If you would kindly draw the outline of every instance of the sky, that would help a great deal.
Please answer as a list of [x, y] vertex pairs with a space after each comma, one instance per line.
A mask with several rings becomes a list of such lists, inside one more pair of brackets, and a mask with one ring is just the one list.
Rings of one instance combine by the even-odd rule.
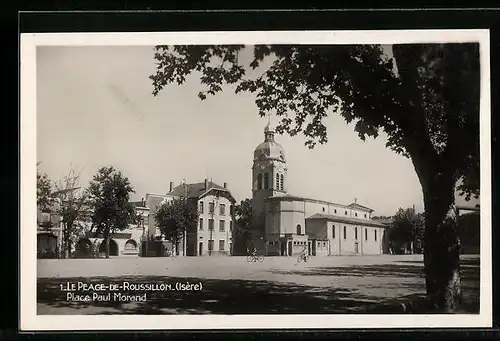
[[[264, 129], [268, 119], [259, 117], [254, 95], [245, 93], [235, 94], [230, 88], [204, 101], [198, 99], [197, 94], [202, 88], [196, 75], [189, 77], [183, 86], [170, 85], [154, 98], [152, 94], [153, 88], [148, 76], [155, 71], [154, 47], [136, 46], [84, 46], [80, 47], [37, 47], [37, 159], [40, 163], [39, 170], [54, 180], [62, 179], [72, 168], [81, 171], [81, 185], [86, 186], [100, 167], [112, 165], [128, 177], [135, 191], [131, 198], [138, 201], [149, 193], [166, 194], [171, 180], [177, 185], [184, 180], [190, 183], [203, 181], [206, 177], [221, 185], [226, 182], [237, 202], [251, 196], [251, 171], [254, 148], [264, 139]], [[374, 215], [393, 215], [398, 208], [415, 206], [417, 211], [423, 211], [422, 191], [411, 161], [386, 148], [386, 135], [361, 141], [353, 128], [353, 124], [347, 125], [339, 115], [331, 114], [326, 121], [329, 140], [326, 145], [318, 145], [312, 150], [305, 146], [303, 136], [276, 135], [274, 139], [284, 147], [288, 168], [288, 190], [290, 194], [345, 204], [355, 201], [375, 210]], [[250, 56], [247, 50], [239, 59], [243, 62], [249, 61]]]

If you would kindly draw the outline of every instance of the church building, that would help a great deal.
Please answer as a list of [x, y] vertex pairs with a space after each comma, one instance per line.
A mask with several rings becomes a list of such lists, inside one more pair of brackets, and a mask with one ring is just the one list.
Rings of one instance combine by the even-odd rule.
[[252, 212], [253, 224], [260, 237], [256, 239], [256, 247], [260, 249], [268, 256], [293, 256], [305, 252], [311, 256], [322, 255], [379, 255], [387, 252], [387, 242], [386, 225], [371, 219], [373, 210], [356, 202], [346, 205], [292, 195], [288, 193], [287, 173], [288, 169], [283, 147], [274, 140], [274, 132], [268, 123], [264, 132], [264, 141], [258, 145], [254, 152], [252, 175]]

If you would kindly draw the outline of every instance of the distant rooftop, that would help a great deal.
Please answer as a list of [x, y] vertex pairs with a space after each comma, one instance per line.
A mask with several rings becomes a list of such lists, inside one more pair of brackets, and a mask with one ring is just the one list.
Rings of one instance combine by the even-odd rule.
[[168, 192], [167, 195], [174, 196], [179, 196], [177, 197], [185, 196], [188, 198], [199, 198], [209, 193], [210, 191], [215, 190], [226, 192], [232, 201], [236, 201], [235, 200], [228, 189], [223, 187], [212, 181], [208, 181], [204, 182], [200, 182], [188, 184], [181, 184], [173, 188], [172, 191]]

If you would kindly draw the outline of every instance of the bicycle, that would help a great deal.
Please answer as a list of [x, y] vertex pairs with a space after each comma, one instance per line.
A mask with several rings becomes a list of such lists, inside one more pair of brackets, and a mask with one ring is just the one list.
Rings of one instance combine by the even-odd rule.
[[262, 255], [249, 255], [246, 257], [246, 261], [249, 262], [263, 262], [264, 258], [264, 256]]
[[299, 264], [302, 261], [307, 262], [309, 257], [309, 256], [304, 253], [301, 253], [298, 258], [297, 261]]

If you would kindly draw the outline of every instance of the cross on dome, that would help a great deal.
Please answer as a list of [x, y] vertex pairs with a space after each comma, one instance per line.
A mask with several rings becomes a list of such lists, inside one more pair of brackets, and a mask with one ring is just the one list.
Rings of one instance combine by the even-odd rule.
[[272, 115], [268, 114], [268, 123], [266, 126], [264, 130], [265, 136], [265, 141], [270, 142], [274, 142], [274, 132], [271, 126], [271, 116]]
[[271, 113], [267, 114], [268, 118], [268, 123], [265, 128], [265, 132], [273, 131], [273, 130], [271, 126], [271, 114], [269, 114]]

